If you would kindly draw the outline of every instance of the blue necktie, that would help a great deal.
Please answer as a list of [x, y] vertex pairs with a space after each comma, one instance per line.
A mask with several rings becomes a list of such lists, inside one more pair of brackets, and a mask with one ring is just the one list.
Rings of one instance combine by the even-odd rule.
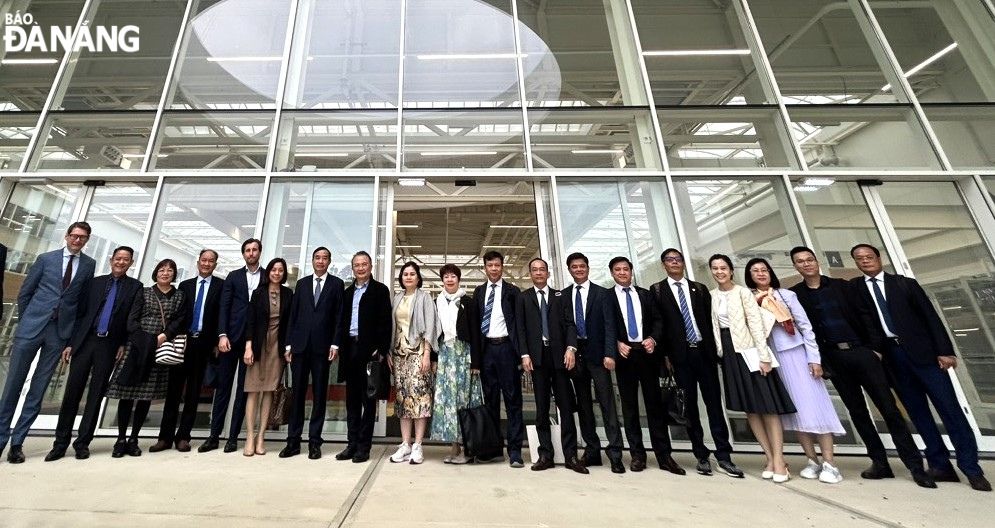
[[696, 332], [695, 332], [689, 308], [683, 289], [681, 282], [675, 282], [678, 292], [678, 298], [681, 312], [684, 323], [687, 338], [690, 343], [697, 343], [699, 340]]
[[540, 310], [542, 321], [542, 326], [543, 338], [548, 341], [549, 337], [548, 307], [544, 290], [537, 290], [540, 295]]
[[313, 295], [314, 306], [316, 307], [319, 301], [320, 296], [321, 292], [321, 283], [322, 279], [316, 278], [315, 286], [314, 290]]
[[878, 279], [874, 278], [870, 278], [878, 306], [879, 307], [886, 326], [887, 326], [886, 330], [892, 333], [894, 333], [895, 326], [894, 326], [890, 312], [890, 307], [881, 290], [878, 285]]
[[627, 287], [622, 289], [626, 295], [628, 325], [628, 334], [631, 341], [635, 341], [639, 335], [634, 306], [630, 291], [632, 289]]
[[481, 325], [481, 330], [485, 338], [490, 330], [490, 323], [493, 306], [497, 284], [491, 284], [491, 290], [485, 304]]
[[191, 325], [189, 331], [195, 333], [200, 332], [201, 328], [201, 316], [206, 287], [206, 279], [201, 279], [199, 288], [197, 293]]
[[583, 301], [581, 295], [581, 286], [578, 285], [574, 287], [576, 292], [574, 305], [575, 315], [575, 321], [577, 336], [580, 339], [587, 339], [586, 330], [586, 322], [584, 316]]
[[109, 290], [107, 294], [98, 320], [97, 329], [97, 334], [107, 334], [111, 317], [116, 299], [118, 280], [117, 278], [112, 278]]

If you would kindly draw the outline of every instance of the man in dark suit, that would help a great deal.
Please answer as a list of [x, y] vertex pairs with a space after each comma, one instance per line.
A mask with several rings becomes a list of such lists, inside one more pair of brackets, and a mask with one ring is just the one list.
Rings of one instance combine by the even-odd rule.
[[660, 468], [675, 474], [682, 475], [686, 473], [671, 456], [672, 450], [659, 381], [662, 367], [662, 353], [656, 353], [657, 344], [663, 341], [662, 321], [657, 310], [655, 301], [649, 291], [634, 285], [631, 260], [621, 256], [612, 259], [608, 265], [615, 283], [613, 290], [617, 302], [613, 303], [616, 332], [616, 347], [619, 355], [616, 374], [621, 401], [625, 432], [632, 460], [629, 468], [636, 473], [646, 468], [646, 455], [639, 416], [638, 394], [641, 386], [651, 443]]
[[209, 437], [197, 450], [202, 453], [219, 448], [219, 440], [228, 410], [234, 384], [235, 400], [232, 408], [229, 435], [224, 447], [224, 453], [237, 451], [237, 440], [242, 427], [246, 403], [246, 394], [244, 390], [245, 368], [241, 359], [247, 338], [246, 329], [251, 292], [269, 280], [259, 263], [262, 245], [258, 239], [250, 238], [243, 242], [241, 248], [245, 266], [229, 273], [224, 282], [219, 308], [217, 356], [209, 358], [208, 368], [211, 372], [215, 388]]
[[[342, 338], [338, 376], [338, 381], [346, 384], [347, 431], [348, 444], [346, 449], [336, 455], [336, 460], [352, 460], [355, 464], [369, 460], [378, 400], [385, 399], [389, 392], [390, 376], [385, 362], [390, 350], [393, 327], [391, 297], [388, 287], [372, 278], [372, 258], [366, 251], [360, 251], [353, 256], [351, 265], [355, 280], [345, 291], [342, 306], [342, 317], [339, 332]], [[371, 398], [367, 396], [367, 365], [372, 361], [380, 361], [383, 367], [380, 382], [380, 393]]]
[[696, 469], [699, 474], [711, 476], [710, 451], [705, 444], [698, 406], [699, 388], [706, 408], [711, 434], [716, 447], [715, 456], [720, 471], [734, 478], [744, 478], [744, 474], [731, 460], [732, 447], [729, 440], [729, 430], [723, 408], [719, 378], [717, 349], [711, 323], [711, 295], [705, 285], [686, 279], [684, 256], [677, 248], [667, 248], [661, 255], [661, 263], [668, 277], [650, 287], [663, 321], [664, 335], [667, 340], [663, 351], [668, 370], [672, 370], [679, 386], [685, 391], [687, 428], [694, 456], [698, 460]]
[[[9, 463], [24, 463], [22, 444], [41, 408], [43, 397], [66, 345], [76, 330], [81, 311], [79, 307], [85, 304], [86, 287], [95, 270], [95, 260], [81, 252], [90, 237], [91, 227], [85, 222], [75, 222], [68, 227], [65, 237], [66, 247], [39, 255], [25, 278], [18, 295], [19, 320], [15, 330], [6, 379], [0, 401], [0, 454], [11, 439], [13, 444], [7, 458]], [[38, 361], [16, 425], [12, 431], [11, 424], [21, 391], [36, 357]]]
[[[169, 368], [168, 388], [157, 443], [149, 448], [149, 452], [159, 452], [174, 447], [181, 452], [190, 452], [191, 431], [195, 420], [206, 368], [210, 358], [214, 357], [217, 344], [219, 309], [224, 280], [212, 275], [217, 266], [218, 253], [211, 249], [202, 249], [197, 260], [198, 276], [182, 281], [178, 288], [184, 295], [188, 313], [187, 343], [182, 364]], [[176, 428], [181, 398], [183, 402], [183, 410]]]
[[518, 312], [522, 315], [517, 319], [519, 344], [519, 349], [528, 355], [522, 357], [524, 371], [532, 376], [536, 406], [536, 427], [539, 441], [538, 460], [530, 467], [534, 472], [554, 468], [550, 418], [550, 398], [555, 394], [556, 405], [560, 412], [561, 442], [566, 468], [582, 474], [587, 474], [588, 470], [577, 458], [577, 434], [573, 416], [573, 410], [575, 397], [568, 373], [576, 367], [576, 329], [570, 313], [570, 301], [564, 298], [561, 292], [548, 287], [549, 270], [546, 261], [540, 258], [533, 258], [528, 265], [533, 286], [520, 294]]
[[589, 259], [583, 253], [573, 253], [567, 257], [566, 263], [574, 283], [562, 290], [571, 305], [570, 309], [577, 336], [577, 348], [575, 369], [571, 377], [575, 394], [581, 433], [585, 443], [585, 450], [582, 462], [586, 467], [601, 466], [601, 441], [597, 434], [591, 390], [593, 384], [595, 396], [600, 407], [608, 444], [605, 450], [613, 473], [625, 473], [622, 461], [623, 440], [615, 402], [615, 396], [611, 373], [615, 369], [617, 352], [615, 334], [614, 292], [589, 281]]
[[127, 324], [132, 305], [141, 293], [143, 287], [140, 281], [125, 275], [133, 262], [133, 248], [122, 246], [114, 250], [110, 259], [111, 273], [97, 277], [89, 282], [85, 305], [76, 331], [62, 354], [62, 360], [70, 365], [52, 448], [44, 461], [54, 461], [63, 457], [70, 443], [74, 423], [84, 391], [87, 390], [87, 397], [74, 448], [76, 458], [82, 460], [89, 457], [89, 445], [93, 438], [101, 403], [116, 361], [123, 357], [128, 337]]
[[861, 473], [862, 478], [871, 479], [894, 478], [886, 450], [871, 416], [864, 395], [865, 391], [885, 421], [901, 460], [908, 468], [915, 482], [921, 487], [936, 488], [935, 480], [924, 470], [923, 458], [897, 405], [878, 350], [885, 350], [887, 340], [879, 327], [876, 314], [865, 303], [855, 301], [855, 289], [847, 281], [822, 275], [814, 251], [806, 247], [797, 247], [791, 250], [791, 260], [804, 281], [792, 287], [812, 324], [820, 350], [824, 369], [828, 370], [832, 383], [848, 411], [854, 427], [865, 445], [873, 465]]
[[475, 288], [474, 295], [481, 318], [482, 366], [481, 379], [486, 403], [495, 418], [499, 417], [501, 400], [503, 396], [507, 421], [507, 450], [511, 467], [518, 468], [524, 467], [521, 451], [525, 433], [522, 408], [521, 373], [520, 368], [528, 353], [519, 349], [519, 340], [517, 335], [518, 299], [521, 294], [520, 289], [502, 278], [504, 258], [498, 251], [489, 251], [483, 255], [486, 282]]
[[289, 418], [287, 441], [286, 447], [279, 453], [280, 459], [299, 455], [308, 383], [310, 379], [313, 397], [309, 428], [309, 458], [313, 460], [321, 458], [322, 430], [325, 419], [330, 366], [330, 362], [337, 358], [340, 338], [339, 330], [342, 313], [344, 284], [342, 280], [327, 273], [331, 257], [330, 251], [324, 247], [318, 247], [312, 254], [313, 274], [298, 280], [290, 316], [288, 340], [284, 357], [291, 364], [293, 393], [294, 400]]
[[851, 249], [851, 255], [864, 276], [854, 278], [851, 282], [859, 293], [859, 300], [877, 312], [880, 328], [887, 338], [884, 360], [893, 377], [898, 395], [926, 445], [925, 453], [929, 466], [929, 474], [938, 482], [955, 482], [960, 481], [950, 462], [950, 454], [935, 423], [929, 404], [930, 400], [943, 422], [956, 451], [957, 465], [967, 477], [973, 489], [991, 492], [992, 488], [978, 462], [978, 450], [976, 438], [960, 405], [947, 369], [956, 368], [957, 358], [951, 341], [943, 323], [922, 287], [913, 279], [883, 272], [879, 249], [867, 244], [858, 244]]

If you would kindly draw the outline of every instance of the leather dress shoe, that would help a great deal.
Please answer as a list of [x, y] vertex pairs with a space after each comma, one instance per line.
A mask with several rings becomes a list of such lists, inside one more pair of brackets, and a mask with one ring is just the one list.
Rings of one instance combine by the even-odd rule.
[[128, 441], [125, 447], [125, 452], [130, 456], [134, 457], [138, 457], [142, 455], [142, 451], [138, 444], [137, 439], [132, 439]]
[[602, 466], [603, 464], [601, 454], [597, 452], [585, 452], [581, 460], [583, 464], [587, 467]]
[[127, 449], [127, 445], [126, 441], [122, 440], [117, 440], [113, 446], [112, 457], [115, 458], [121, 458], [126, 455]]
[[630, 464], [630, 470], [634, 472], [640, 472], [646, 469], [646, 460], [643, 458], [633, 458]]
[[552, 459], [548, 457], [540, 457], [538, 461], [530, 466], [531, 471], [542, 471], [550, 469], [554, 467], [554, 463]]
[[989, 492], [993, 491], [990, 482], [982, 475], [977, 475], [979, 476], [968, 477], [969, 482], [972, 489], [979, 491]]
[[237, 438], [229, 438], [226, 442], [223, 449], [223, 453], [230, 453], [238, 450]]
[[626, 472], [625, 467], [621, 459], [615, 459], [609, 458], [612, 473], [620, 474], [624, 474]]
[[149, 448], [149, 452], [152, 453], [160, 452], [173, 448], [173, 442], [168, 442], [164, 440], [158, 440], [154, 445]]
[[316, 460], [321, 458], [322, 454], [320, 445], [309, 445], [309, 451], [308, 458], [312, 460]]
[[911, 471], [911, 475], [915, 483], [919, 486], [925, 488], [933, 489], [937, 488], [935, 480], [924, 470], [920, 468], [916, 468]]
[[696, 465], [696, 470], [698, 474], [705, 476], [712, 476], [712, 468], [710, 462], [707, 458], [703, 458], [699, 459]]
[[47, 455], [45, 456], [44, 461], [49, 462], [58, 460], [64, 457], [66, 452], [66, 447], [53, 447]]
[[202, 445], [198, 447], [197, 451], [200, 453], [204, 453], [212, 451], [218, 449], [219, 445], [219, 439], [211, 437], [207, 439]]
[[287, 458], [295, 456], [301, 454], [300, 446], [288, 444], [281, 450], [279, 454], [279, 458]]
[[362, 463], [368, 461], [371, 455], [367, 452], [357, 452], [351, 459], [353, 463]]
[[933, 478], [935, 482], [950, 482], [955, 483], [961, 481], [954, 469], [950, 468], [941, 470], [933, 468], [928, 468], [926, 471], [929, 476]]
[[88, 447], [83, 446], [81, 447], [75, 448], [75, 458], [78, 460], [83, 460], [88, 459], [90, 455], [90, 451]]
[[574, 456], [574, 457], [567, 458], [563, 466], [577, 473], [584, 474], [589, 474], [589, 470]]
[[23, 451], [22, 446], [16, 445], [11, 447], [7, 457], [7, 461], [12, 464], [19, 464], [25, 462], [25, 457]]
[[340, 461], [353, 459], [357, 455], [357, 450], [351, 446], [349, 446], [342, 451], [335, 455], [335, 459]]
[[733, 478], [745, 478], [745, 473], [732, 462], [728, 460], [719, 460], [718, 463], [719, 471]]
[[176, 450], [180, 452], [187, 452], [191, 451], [191, 446], [189, 441], [185, 440], [181, 440], [176, 443]]
[[860, 473], [863, 479], [876, 480], [890, 478], [894, 478], [895, 476], [890, 466], [877, 462], [873, 462], [869, 468]]
[[659, 461], [659, 466], [661, 470], [664, 470], [677, 475], [686, 475], [686, 470], [679, 465], [671, 456], [667, 456], [662, 460]]

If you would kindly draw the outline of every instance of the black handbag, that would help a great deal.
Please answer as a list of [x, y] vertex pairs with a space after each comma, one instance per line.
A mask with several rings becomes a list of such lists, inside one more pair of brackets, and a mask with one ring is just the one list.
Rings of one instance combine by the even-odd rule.
[[385, 366], [379, 357], [378, 350], [373, 353], [373, 359], [367, 362], [366, 369], [366, 398], [371, 399], [378, 398], [382, 393], [385, 387], [384, 378], [384, 370]]
[[[459, 426], [463, 442], [465, 456], [483, 459], [491, 459], [501, 457], [503, 453], [504, 444], [497, 418], [492, 415], [486, 404], [471, 406], [468, 402], [468, 406], [457, 410]], [[473, 388], [475, 383], [479, 383], [479, 376], [471, 374], [470, 389], [470, 396], [467, 401], [472, 401]]]
[[671, 374], [663, 378], [661, 386], [662, 397], [667, 414], [667, 425], [673, 425], [686, 426], [688, 422], [686, 412], [687, 399], [685, 391], [677, 385], [675, 377]]

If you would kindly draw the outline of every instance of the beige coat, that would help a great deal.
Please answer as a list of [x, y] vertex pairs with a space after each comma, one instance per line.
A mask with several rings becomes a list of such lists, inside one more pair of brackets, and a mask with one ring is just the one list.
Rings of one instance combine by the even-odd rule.
[[[754, 348], [758, 349], [761, 362], [770, 362], [773, 356], [766, 339], [769, 328], [765, 324], [761, 310], [750, 290], [736, 284], [729, 294], [728, 315], [730, 322], [729, 328], [735, 349], [734, 352], [741, 353], [744, 349]], [[716, 337], [718, 351], [720, 356], [724, 353], [717, 314], [719, 290], [717, 288], [710, 291], [712, 298], [712, 324], [714, 333]]]

